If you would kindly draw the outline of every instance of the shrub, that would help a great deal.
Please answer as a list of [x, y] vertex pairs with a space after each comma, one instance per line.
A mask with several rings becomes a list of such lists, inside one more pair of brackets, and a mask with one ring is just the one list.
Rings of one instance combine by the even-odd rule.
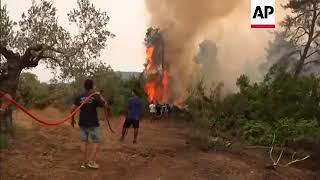
[[[319, 106], [320, 98], [320, 79], [313, 76], [294, 77], [287, 73], [279, 72], [261, 82], [251, 84], [248, 77], [244, 75], [240, 76], [236, 83], [240, 91], [229, 95], [225, 97], [217, 96], [222, 93], [215, 93], [207, 92], [201, 82], [191, 91], [191, 95], [187, 102], [191, 113], [195, 121], [206, 120], [208, 125], [213, 131], [232, 132], [228, 134], [236, 134], [254, 144], [258, 144], [271, 145], [274, 135], [276, 136], [276, 144], [283, 145], [301, 138], [315, 139], [319, 139], [319, 116], [320, 110]], [[211, 89], [217, 90], [217, 86]]]

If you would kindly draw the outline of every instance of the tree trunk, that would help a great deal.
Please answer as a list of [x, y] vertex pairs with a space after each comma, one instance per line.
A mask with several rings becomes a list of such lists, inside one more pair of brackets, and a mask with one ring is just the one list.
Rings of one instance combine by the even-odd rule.
[[300, 58], [300, 59], [295, 68], [295, 71], [294, 76], [296, 77], [301, 73], [304, 66], [305, 61], [308, 55], [308, 54], [311, 44], [314, 40], [314, 33], [316, 24], [317, 16], [317, 8], [315, 2], [313, 5], [313, 13], [311, 25], [310, 27], [310, 31], [308, 35], [308, 39], [305, 47], [303, 51], [303, 53]]
[[[0, 81], [0, 90], [5, 92], [9, 94], [14, 98], [16, 97], [16, 92], [18, 87], [19, 79], [22, 69], [20, 64], [20, 60], [17, 58], [13, 58], [15, 59], [8, 59], [8, 73], [5, 79]], [[13, 134], [13, 128], [12, 117], [13, 110], [12, 112], [12, 107], [9, 106], [8, 111], [0, 116], [0, 133], [4, 136], [2, 137], [7, 137], [7, 136], [9, 132], [12, 136]]]
[[299, 76], [302, 71], [306, 57], [307, 56], [302, 56], [299, 61], [296, 65], [294, 76], [297, 77]]
[[9, 59], [8, 62], [8, 73], [7, 78], [1, 81], [0, 82], [0, 90], [10, 94], [13, 97], [15, 97], [17, 88], [18, 88], [19, 79], [22, 69], [22, 68], [19, 62], [19, 59]]

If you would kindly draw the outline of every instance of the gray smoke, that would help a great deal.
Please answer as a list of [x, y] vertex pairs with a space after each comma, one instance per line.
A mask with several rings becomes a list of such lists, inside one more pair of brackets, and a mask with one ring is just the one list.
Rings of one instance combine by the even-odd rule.
[[[259, 67], [261, 63], [265, 62], [267, 53], [265, 49], [268, 47], [268, 42], [273, 40], [274, 34], [267, 30], [255, 29], [250, 29], [250, 1], [238, 0], [227, 0], [223, 1], [215, 0], [145, 0], [148, 11], [151, 17], [150, 22], [150, 26], [159, 27], [162, 31], [165, 44], [165, 62], [170, 65], [171, 87], [171, 94], [175, 97], [180, 97], [186, 93], [185, 89], [198, 80], [202, 78], [209, 84], [214, 83], [223, 82], [225, 93], [237, 90], [236, 83], [236, 79], [243, 73], [249, 75], [251, 80], [260, 80], [264, 73]], [[205, 40], [209, 40], [216, 46], [211, 54], [212, 58], [205, 57], [201, 54], [206, 53], [200, 44]], [[285, 0], [276, 1], [277, 6], [276, 11], [276, 21], [279, 22], [285, 15], [285, 11], [281, 8], [280, 4], [284, 4]], [[203, 60], [197, 60], [201, 57]], [[280, 26], [276, 25], [277, 29]]]
[[151, 25], [158, 27], [163, 30], [166, 51], [165, 52], [165, 61], [170, 67], [171, 88], [171, 96], [179, 98], [190, 84], [190, 80], [193, 79], [194, 72], [197, 68], [193, 59], [197, 52], [197, 47], [199, 43], [198, 39], [207, 31], [210, 24], [229, 15], [242, 0], [226, 0], [222, 1], [218, 0], [146, 0], [147, 9], [151, 15]]

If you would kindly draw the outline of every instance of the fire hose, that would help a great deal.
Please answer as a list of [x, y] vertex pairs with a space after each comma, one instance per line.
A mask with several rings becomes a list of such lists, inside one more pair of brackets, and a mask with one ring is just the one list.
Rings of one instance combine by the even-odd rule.
[[[83, 106], [90, 100], [90, 98], [98, 94], [95, 92], [86, 97], [84, 101], [72, 112], [64, 118], [62, 120], [58, 120], [54, 122], [51, 122], [51, 123], [46, 120], [42, 120], [31, 113], [28, 109], [21, 105], [16, 101], [12, 98], [9, 98], [5, 96], [7, 94], [2, 91], [0, 91], [0, 99], [4, 97], [5, 98], [18, 108], [21, 110], [33, 119], [41, 124], [48, 126], [56, 126], [64, 123], [72, 119], [72, 117], [74, 117], [76, 113], [78, 113]], [[112, 128], [108, 118], [108, 113], [107, 109], [109, 108], [105, 104], [103, 110], [104, 108], [105, 119], [109, 128], [112, 133], [114, 133], [114, 131]]]

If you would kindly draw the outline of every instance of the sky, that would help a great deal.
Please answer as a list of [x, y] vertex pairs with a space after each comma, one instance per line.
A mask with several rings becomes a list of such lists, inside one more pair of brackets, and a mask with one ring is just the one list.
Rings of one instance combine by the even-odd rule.
[[[108, 25], [108, 30], [115, 34], [116, 38], [109, 39], [107, 48], [102, 52], [101, 59], [115, 70], [118, 71], [142, 71], [145, 60], [145, 48], [143, 42], [147, 27], [148, 15], [145, 9], [144, 0], [90, 0], [96, 7], [106, 11], [110, 18], [110, 21]], [[32, 0], [0, 0], [7, 5], [7, 9], [12, 20], [17, 21], [20, 19], [23, 12], [27, 12], [28, 8], [32, 5]], [[68, 26], [67, 13], [77, 6], [76, 0], [53, 0], [54, 4], [57, 9], [59, 23], [64, 26]], [[50, 70], [45, 68], [43, 64], [36, 68], [29, 70], [38, 75], [39, 81], [49, 81], [53, 76]]]

